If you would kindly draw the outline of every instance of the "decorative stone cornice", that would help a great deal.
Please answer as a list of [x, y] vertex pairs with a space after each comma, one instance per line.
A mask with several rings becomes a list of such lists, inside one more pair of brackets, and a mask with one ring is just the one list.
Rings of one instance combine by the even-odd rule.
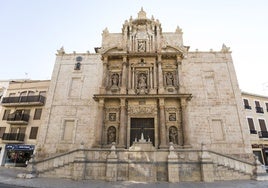
[[192, 94], [149, 94], [145, 95], [127, 94], [95, 94], [93, 98], [95, 101], [99, 101], [99, 99], [116, 99], [120, 98], [131, 99], [143, 99], [148, 98], [152, 99], [153, 98], [157, 99], [162, 98], [173, 98], [180, 99], [191, 100], [192, 96]]

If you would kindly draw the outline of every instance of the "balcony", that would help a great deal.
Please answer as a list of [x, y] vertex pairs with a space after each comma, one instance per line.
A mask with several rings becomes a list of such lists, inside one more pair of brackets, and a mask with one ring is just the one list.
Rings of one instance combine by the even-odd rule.
[[20, 143], [24, 142], [25, 134], [23, 133], [4, 133], [2, 137], [2, 141], [5, 142]]
[[44, 105], [45, 101], [46, 98], [44, 96], [40, 95], [34, 95], [32, 96], [28, 96], [12, 97], [4, 97], [2, 101], [2, 105], [5, 106], [32, 106], [34, 105], [39, 106]]
[[260, 131], [258, 132], [259, 138], [268, 138], [268, 132], [266, 131]]
[[256, 112], [259, 113], [264, 113], [263, 108], [261, 107], [256, 107]]
[[253, 129], [251, 129], [250, 132], [250, 134], [257, 134], [257, 131]]
[[7, 118], [7, 123], [12, 124], [14, 124], [27, 125], [29, 121], [29, 116], [30, 118], [29, 114], [20, 114], [12, 113], [14, 114], [9, 114]]
[[251, 106], [247, 105], [244, 105], [244, 108], [247, 109], [252, 109]]

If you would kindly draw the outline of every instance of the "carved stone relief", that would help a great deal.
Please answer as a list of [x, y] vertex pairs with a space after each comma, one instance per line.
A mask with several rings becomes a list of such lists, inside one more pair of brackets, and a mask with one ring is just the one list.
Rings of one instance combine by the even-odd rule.
[[128, 108], [128, 113], [131, 115], [151, 115], [155, 114], [155, 110], [156, 110], [155, 106], [131, 106], [129, 107]]

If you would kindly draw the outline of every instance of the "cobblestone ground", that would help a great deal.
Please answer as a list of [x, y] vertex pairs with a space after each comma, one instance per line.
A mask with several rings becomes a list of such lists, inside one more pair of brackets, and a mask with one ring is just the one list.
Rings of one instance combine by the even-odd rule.
[[126, 182], [117, 182], [95, 181], [86, 180], [80, 181], [75, 181], [67, 179], [47, 178], [42, 178], [26, 179], [16, 178], [18, 173], [25, 173], [24, 169], [8, 168], [0, 167], [0, 182], [2, 183], [16, 185], [24, 186], [30, 188], [30, 187], [47, 188], [107, 188], [228, 188], [232, 187], [237, 188], [268, 188], [268, 181], [256, 181], [252, 180], [242, 181], [219, 181], [211, 183], [197, 182], [188, 182], [172, 183], [162, 182], [152, 183], [130, 182], [132, 181]]

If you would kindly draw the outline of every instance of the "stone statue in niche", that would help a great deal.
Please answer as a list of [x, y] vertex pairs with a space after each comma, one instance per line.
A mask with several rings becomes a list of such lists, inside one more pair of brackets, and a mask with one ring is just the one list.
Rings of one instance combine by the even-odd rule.
[[138, 82], [139, 89], [145, 89], [147, 86], [147, 82], [146, 84], [147, 79], [146, 75], [142, 73], [142, 74], [139, 75]]
[[169, 129], [169, 142], [172, 142], [174, 144], [178, 144], [178, 131], [176, 127], [175, 126], [171, 126]]
[[140, 94], [146, 94], [148, 93], [147, 84], [147, 75], [144, 73], [140, 73], [138, 76], [137, 89], [137, 93]]
[[119, 84], [119, 75], [116, 73], [115, 73], [111, 75], [111, 91], [114, 92], [118, 91], [119, 87], [118, 88]]
[[167, 72], [166, 75], [166, 82], [167, 86], [174, 86], [174, 77], [172, 72]]
[[107, 133], [107, 142], [108, 144], [112, 144], [112, 142], [116, 142], [116, 128], [112, 126], [108, 128]]
[[112, 86], [118, 86], [119, 80], [119, 75], [115, 73], [115, 75], [114, 73], [111, 77]]

